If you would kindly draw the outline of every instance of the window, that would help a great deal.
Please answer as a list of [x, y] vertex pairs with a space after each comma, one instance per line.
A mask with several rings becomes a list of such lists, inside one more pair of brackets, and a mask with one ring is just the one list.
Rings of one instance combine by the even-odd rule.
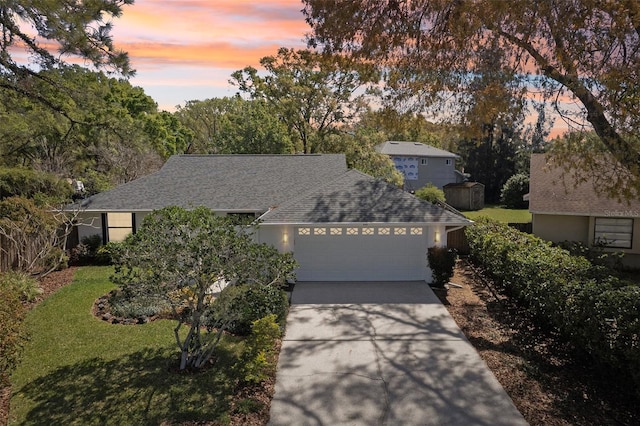
[[298, 235], [305, 236], [311, 235], [310, 234], [310, 228], [298, 228]]
[[347, 228], [346, 230], [346, 234], [349, 235], [358, 235], [358, 228]]
[[342, 235], [342, 228], [330, 228], [330, 235]]
[[420, 164], [423, 165], [427, 165], [428, 163], [428, 159], [426, 158], [421, 158], [421, 160]]
[[605, 218], [595, 218], [594, 244], [602, 244], [607, 247], [616, 248], [632, 248], [633, 232], [633, 219], [629, 218]]
[[394, 228], [394, 235], [406, 235], [406, 228], [402, 227], [398, 227]]
[[106, 232], [107, 230], [106, 240], [110, 242], [122, 242], [130, 233], [134, 232], [134, 221], [132, 213], [106, 213]]
[[326, 235], [326, 228], [314, 228], [314, 235]]
[[390, 228], [386, 227], [380, 227], [382, 228], [378, 228], [378, 235], [390, 235]]
[[446, 165], [449, 166], [453, 164], [453, 160], [451, 159], [446, 159]]
[[374, 228], [368, 227], [364, 227], [366, 228], [362, 228], [362, 235], [374, 235]]
[[411, 228], [410, 229], [410, 235], [422, 235], [423, 231], [424, 230], [420, 227], [413, 227]]

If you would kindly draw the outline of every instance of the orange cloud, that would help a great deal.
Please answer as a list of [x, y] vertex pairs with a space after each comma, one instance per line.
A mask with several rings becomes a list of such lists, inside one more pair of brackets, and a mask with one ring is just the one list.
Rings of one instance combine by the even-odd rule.
[[229, 43], [218, 43], [191, 45], [151, 42], [132, 42], [119, 45], [128, 52], [132, 60], [134, 67], [149, 67], [178, 64], [184, 66], [207, 67], [225, 68], [234, 70], [243, 68], [249, 65], [256, 67], [259, 65], [259, 59], [265, 56], [275, 54], [279, 46], [278, 44], [262, 45], [254, 47], [248, 46], [240, 46]]
[[119, 48], [129, 52], [135, 66], [139, 62], [150, 66], [156, 60], [158, 64], [177, 63], [187, 63], [196, 66], [208, 65], [235, 69], [250, 65], [256, 66], [261, 57], [275, 53], [279, 46], [304, 47], [303, 38], [308, 29], [300, 10], [302, 5], [296, 0], [262, 1], [199, 1], [195, 0], [167, 1], [139, 0], [132, 6], [125, 7], [123, 17], [114, 22], [114, 37]]

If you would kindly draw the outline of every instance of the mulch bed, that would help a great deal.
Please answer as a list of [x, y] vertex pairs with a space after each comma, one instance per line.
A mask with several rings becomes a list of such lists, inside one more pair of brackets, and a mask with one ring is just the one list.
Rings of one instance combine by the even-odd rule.
[[459, 326], [510, 396], [516, 406], [531, 425], [640, 425], [640, 404], [633, 388], [624, 378], [596, 365], [552, 333], [540, 330], [524, 311], [500, 293], [493, 283], [465, 258], [458, 261], [451, 283], [460, 284], [462, 288], [451, 287], [445, 291], [436, 292]]

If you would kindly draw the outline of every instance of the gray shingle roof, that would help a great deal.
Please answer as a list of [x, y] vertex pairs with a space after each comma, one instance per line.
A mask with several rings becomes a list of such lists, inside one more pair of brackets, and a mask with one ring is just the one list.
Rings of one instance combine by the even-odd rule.
[[292, 223], [440, 223], [450, 225], [464, 225], [473, 223], [467, 219], [418, 198], [394, 186], [355, 170], [349, 170], [330, 181], [274, 209], [262, 216], [263, 224]]
[[84, 208], [88, 211], [147, 211], [175, 205], [187, 208], [203, 206], [219, 211], [265, 212], [272, 206], [289, 200], [325, 181], [341, 174], [347, 170], [345, 156], [341, 154], [324, 154], [320, 155], [177, 155], [170, 158], [160, 171], [125, 184], [112, 190], [94, 195], [83, 202]]
[[432, 146], [417, 142], [388, 141], [376, 146], [376, 150], [380, 153], [393, 156], [407, 156], [428, 157], [457, 158], [458, 155]]

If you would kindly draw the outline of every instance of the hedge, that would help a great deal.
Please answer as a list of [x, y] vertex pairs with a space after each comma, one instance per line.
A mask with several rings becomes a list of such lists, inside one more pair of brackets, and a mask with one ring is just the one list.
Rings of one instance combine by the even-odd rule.
[[571, 255], [568, 251], [534, 236], [520, 232], [503, 224], [486, 220], [479, 220], [475, 225], [466, 229], [471, 255], [504, 289], [510, 295], [533, 314], [540, 324], [554, 329], [577, 348], [586, 352], [596, 361], [610, 366], [619, 371], [628, 371], [640, 390], [640, 287], [623, 282], [605, 272], [604, 267], [593, 265], [583, 257]]

